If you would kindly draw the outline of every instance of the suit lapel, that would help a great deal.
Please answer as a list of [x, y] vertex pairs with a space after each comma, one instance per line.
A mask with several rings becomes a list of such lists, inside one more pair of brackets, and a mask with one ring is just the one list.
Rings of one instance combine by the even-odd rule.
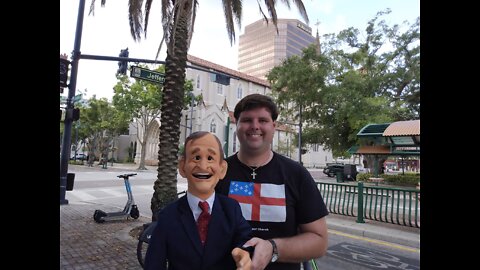
[[200, 239], [195, 221], [193, 217], [193, 214], [188, 204], [187, 197], [188, 196], [184, 196], [180, 199], [178, 207], [181, 221], [183, 225], [183, 228], [190, 239], [197, 252], [201, 255], [203, 252], [203, 248], [201, 244]]

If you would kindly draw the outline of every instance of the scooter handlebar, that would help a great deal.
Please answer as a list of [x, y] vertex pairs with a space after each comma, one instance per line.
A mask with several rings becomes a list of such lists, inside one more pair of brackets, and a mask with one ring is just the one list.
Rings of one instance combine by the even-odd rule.
[[116, 176], [119, 178], [127, 178], [131, 176], [137, 175], [137, 173], [127, 173], [129, 174], [124, 174]]

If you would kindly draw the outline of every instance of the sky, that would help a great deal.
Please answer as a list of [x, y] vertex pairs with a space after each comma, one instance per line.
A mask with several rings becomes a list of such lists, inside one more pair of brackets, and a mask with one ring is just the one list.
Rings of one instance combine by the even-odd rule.
[[[85, 12], [84, 16], [80, 50], [82, 54], [110, 56], [118, 56], [121, 49], [129, 48], [129, 58], [155, 59], [162, 36], [160, 1], [153, 1], [150, 13], [146, 38], [142, 34], [142, 39], [136, 42], [132, 39], [128, 19], [128, 0], [107, 0], [105, 7], [101, 7], [100, 0], [96, 1], [95, 11], [93, 15], [89, 14], [91, 0], [85, 0]], [[390, 8], [392, 12], [388, 15], [383, 16], [389, 26], [407, 21], [412, 25], [420, 14], [420, 0], [303, 0], [309, 19], [309, 25], [312, 29], [312, 35], [316, 35], [317, 27], [316, 23], [320, 22], [317, 29], [320, 35], [338, 32], [349, 27], [358, 28], [363, 34], [368, 21], [374, 18], [377, 12]], [[235, 42], [230, 44], [225, 24], [225, 20], [221, 0], [199, 0], [193, 35], [188, 54], [237, 70], [238, 44], [239, 36], [245, 32], [243, 27], [263, 18], [259, 10], [257, 0], [243, 0], [243, 13], [240, 28], [235, 24]], [[76, 94], [84, 93], [83, 98], [90, 99], [94, 94], [98, 98], [106, 98], [111, 100], [113, 93], [113, 87], [117, 81], [115, 76], [118, 66], [117, 61], [108, 61], [80, 59], [77, 77]], [[66, 54], [70, 57], [73, 50], [77, 23], [79, 0], [60, 0], [60, 54]], [[281, 1], [277, 1], [277, 17], [284, 19], [298, 19], [304, 22], [295, 4], [291, 3], [290, 9]], [[166, 56], [166, 48], [164, 43], [158, 60], [164, 61]], [[264, 1], [259, 0], [262, 4], [263, 11], [268, 17], [268, 12], [264, 5]], [[63, 97], [67, 95], [69, 89], [64, 89]]]

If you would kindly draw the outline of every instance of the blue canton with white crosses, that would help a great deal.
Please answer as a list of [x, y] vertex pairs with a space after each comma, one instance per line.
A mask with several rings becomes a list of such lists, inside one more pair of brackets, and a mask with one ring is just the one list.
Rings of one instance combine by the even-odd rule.
[[232, 181], [230, 187], [229, 195], [230, 194], [234, 195], [247, 196], [253, 196], [253, 192], [254, 184], [250, 182], [244, 182], [236, 181]]

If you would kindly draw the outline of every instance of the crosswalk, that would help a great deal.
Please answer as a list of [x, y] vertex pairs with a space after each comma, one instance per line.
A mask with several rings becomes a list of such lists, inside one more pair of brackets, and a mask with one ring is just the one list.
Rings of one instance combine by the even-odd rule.
[[[127, 193], [124, 186], [119, 186], [115, 187], [91, 188], [75, 189], [71, 191], [68, 191], [67, 195], [70, 202], [92, 202], [100, 200], [108, 199], [123, 198], [127, 198]], [[153, 190], [152, 185], [135, 185], [131, 187], [133, 195], [136, 200], [145, 196], [152, 196]], [[178, 183], [177, 188], [179, 192], [187, 189], [187, 183]]]

